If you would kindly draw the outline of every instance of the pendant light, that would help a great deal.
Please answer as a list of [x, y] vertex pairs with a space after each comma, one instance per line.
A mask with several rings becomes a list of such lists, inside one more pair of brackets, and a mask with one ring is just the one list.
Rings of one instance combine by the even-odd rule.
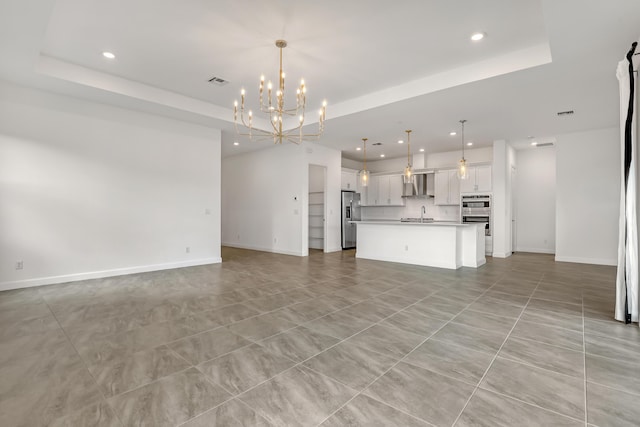
[[459, 162], [457, 174], [459, 179], [464, 180], [468, 179], [468, 170], [465, 157], [464, 156], [464, 128], [466, 120], [462, 119], [464, 120], [460, 120], [460, 121], [462, 128], [462, 137], [461, 141], [462, 145], [462, 157], [460, 161]]
[[410, 134], [413, 130], [406, 130], [407, 136], [408, 147], [407, 154], [407, 165], [404, 170], [403, 179], [404, 184], [412, 184], [414, 181], [414, 175], [412, 166], [411, 161], [410, 138]]
[[359, 178], [361, 187], [367, 187], [370, 179], [370, 173], [367, 169], [366, 162], [366, 142], [369, 138], [362, 138], [363, 144], [363, 149], [364, 161], [363, 168], [359, 173]]

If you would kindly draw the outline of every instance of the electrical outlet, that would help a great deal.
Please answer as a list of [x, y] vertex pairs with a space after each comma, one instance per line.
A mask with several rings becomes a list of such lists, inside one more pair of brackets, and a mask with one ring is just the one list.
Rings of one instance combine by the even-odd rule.
[[211, 210], [212, 209], [206, 208], [204, 212], [206, 216], [207, 215], [211, 215]]
[[23, 261], [21, 260], [17, 261], [16, 261], [15, 265], [15, 269], [18, 270], [22, 270], [23, 268]]
[[190, 253], [190, 247], [186, 247], [186, 253]]
[[408, 245], [405, 245], [405, 251], [408, 251]]
[[240, 234], [237, 234], [237, 240], [240, 240]]
[[275, 242], [273, 243], [277, 243], [277, 238], [274, 237], [273, 241]]

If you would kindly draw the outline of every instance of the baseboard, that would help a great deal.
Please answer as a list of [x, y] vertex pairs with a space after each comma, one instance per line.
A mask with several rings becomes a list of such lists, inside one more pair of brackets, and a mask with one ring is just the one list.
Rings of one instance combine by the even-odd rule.
[[587, 264], [604, 265], [617, 266], [617, 259], [608, 259], [592, 258], [572, 257], [560, 256], [556, 255], [555, 261], [560, 262], [565, 262]]
[[492, 256], [495, 258], [506, 258], [512, 255], [512, 252], [505, 253], [499, 252], [493, 252]]
[[235, 248], [253, 250], [280, 254], [296, 256], [303, 256], [301, 252], [295, 252], [291, 251], [279, 250], [269, 247], [264, 247], [252, 245], [239, 244], [235, 243], [230, 243], [222, 242], [222, 246], [232, 247]]
[[172, 269], [203, 265], [221, 263], [223, 259], [220, 257], [208, 258], [168, 263], [140, 266], [129, 267], [98, 271], [78, 273], [14, 281], [4, 282], [0, 283], [0, 291], [25, 288], [62, 283], [109, 277], [162, 270]]
[[421, 263], [421, 260], [408, 259], [401, 257], [381, 257], [374, 255], [361, 255], [356, 251], [355, 257], [358, 259], [363, 259], [395, 263], [414, 265], [432, 267], [453, 270], [460, 269], [462, 265], [457, 266], [456, 264], [446, 263], [431, 263], [428, 265]]
[[542, 254], [555, 254], [555, 249], [541, 248], [524, 247], [520, 247], [516, 249], [516, 252], [541, 253]]

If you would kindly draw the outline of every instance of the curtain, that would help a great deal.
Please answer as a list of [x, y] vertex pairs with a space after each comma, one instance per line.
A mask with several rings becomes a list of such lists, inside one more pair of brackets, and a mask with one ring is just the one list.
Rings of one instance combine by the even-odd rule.
[[619, 81], [620, 95], [621, 157], [622, 163], [619, 232], [618, 257], [616, 285], [616, 299], [615, 318], [626, 323], [638, 322], [638, 236], [636, 203], [637, 183], [637, 113], [636, 109], [637, 83], [638, 56], [634, 54], [638, 43], [633, 43], [632, 48], [618, 65], [617, 72], [617, 77]]

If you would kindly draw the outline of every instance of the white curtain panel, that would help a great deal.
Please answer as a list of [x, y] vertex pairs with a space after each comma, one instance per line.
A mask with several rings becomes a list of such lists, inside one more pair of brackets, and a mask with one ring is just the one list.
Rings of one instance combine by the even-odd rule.
[[626, 323], [633, 322], [638, 322], [638, 307], [639, 303], [638, 284], [638, 239], [637, 216], [637, 117], [638, 71], [639, 56], [634, 54], [640, 51], [635, 44], [623, 60], [619, 62], [617, 70], [620, 92], [621, 159], [622, 163], [620, 209], [618, 257], [616, 287], [616, 299], [615, 318]]

